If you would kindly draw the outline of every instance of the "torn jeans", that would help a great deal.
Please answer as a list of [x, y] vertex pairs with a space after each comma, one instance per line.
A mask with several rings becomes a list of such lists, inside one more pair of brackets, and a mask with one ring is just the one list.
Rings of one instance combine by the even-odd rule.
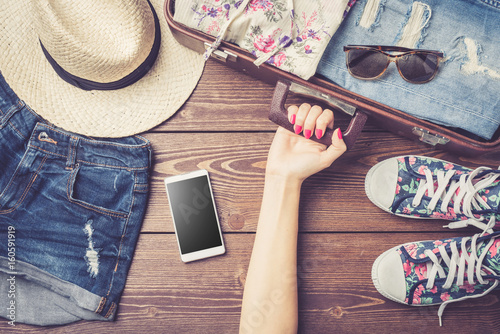
[[17, 97], [0, 75], [0, 313], [12, 326], [18, 322], [39, 325], [52, 325], [68, 323], [83, 319], [92, 320], [112, 320], [122, 293], [145, 211], [148, 192], [148, 171], [150, 164], [150, 142], [139, 136], [116, 139], [94, 139], [63, 131], [46, 122]]
[[[365, 0], [355, 4], [337, 32], [332, 38], [318, 66], [317, 73], [349, 90], [417, 117], [449, 127], [461, 129], [487, 140], [491, 139], [500, 123], [500, 1], [492, 0], [443, 0], [429, 1]], [[391, 64], [380, 79], [367, 81], [354, 78], [347, 71], [343, 46], [348, 44], [359, 45], [393, 45], [442, 51], [445, 56], [434, 79], [428, 83], [418, 85], [406, 82], [400, 77], [395, 64]]]

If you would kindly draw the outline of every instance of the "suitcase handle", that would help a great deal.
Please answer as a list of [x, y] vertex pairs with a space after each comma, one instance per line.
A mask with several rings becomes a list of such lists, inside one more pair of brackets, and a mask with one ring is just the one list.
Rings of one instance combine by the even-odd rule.
[[[276, 85], [273, 96], [269, 115], [269, 119], [276, 124], [290, 131], [294, 132], [293, 126], [288, 119], [288, 112], [284, 105], [290, 89], [290, 82], [281, 80], [279, 80]], [[347, 129], [343, 133], [343, 138], [348, 150], [351, 149], [361, 132], [363, 128], [368, 116], [363, 112], [356, 110]], [[334, 130], [327, 128], [325, 134], [318, 140], [314, 135], [310, 139], [327, 146], [331, 145], [332, 141], [331, 140]]]

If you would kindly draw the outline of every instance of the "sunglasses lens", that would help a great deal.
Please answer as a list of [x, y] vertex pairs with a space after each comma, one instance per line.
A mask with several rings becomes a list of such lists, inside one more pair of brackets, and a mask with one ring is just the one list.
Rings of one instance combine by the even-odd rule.
[[409, 54], [402, 57], [398, 59], [398, 67], [402, 76], [407, 80], [414, 83], [423, 83], [431, 80], [437, 71], [439, 58], [436, 55], [428, 53], [418, 53], [414, 54]]
[[356, 77], [363, 79], [372, 79], [377, 77], [384, 72], [388, 64], [388, 60], [386, 55], [380, 52], [371, 50], [363, 49], [352, 49], [347, 52], [347, 66], [351, 74]]

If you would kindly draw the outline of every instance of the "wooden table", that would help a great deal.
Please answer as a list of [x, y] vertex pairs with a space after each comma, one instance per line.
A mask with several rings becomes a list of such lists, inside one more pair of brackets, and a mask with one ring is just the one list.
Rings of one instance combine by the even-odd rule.
[[[246, 75], [229, 69], [213, 60], [209, 60], [198, 86], [188, 101], [170, 120], [144, 134], [153, 144], [154, 158], [149, 205], [115, 323], [82, 321], [61, 327], [42, 328], [18, 324], [15, 332], [97, 333], [237, 333], [243, 288], [256, 228], [262, 194], [267, 153], [277, 127], [267, 119], [273, 87]], [[477, 159], [460, 157], [387, 132], [369, 121], [353, 149], [346, 153], [328, 169], [311, 177], [304, 184], [301, 196], [298, 259], [300, 333], [500, 333], [500, 294], [496, 292], [483, 297], [448, 305], [443, 317], [444, 327], [439, 328], [437, 307], [412, 307], [387, 300], [377, 292], [371, 281], [371, 266], [377, 256], [387, 249], [404, 242], [472, 235], [478, 230], [472, 229], [450, 231], [442, 228], [443, 222], [434, 220], [415, 220], [392, 216], [375, 207], [364, 194], [364, 177], [372, 165], [389, 157], [408, 154], [433, 156], [474, 168], [483, 165], [496, 168], [500, 162], [492, 158]], [[210, 174], [227, 250], [226, 255], [186, 264], [180, 260], [163, 182], [164, 177], [200, 168], [207, 169]], [[349, 120], [348, 116], [337, 114], [337, 124], [344, 130]], [[298, 104], [306, 100], [292, 96], [286, 102]], [[0, 331], [11, 329], [3, 320]]]

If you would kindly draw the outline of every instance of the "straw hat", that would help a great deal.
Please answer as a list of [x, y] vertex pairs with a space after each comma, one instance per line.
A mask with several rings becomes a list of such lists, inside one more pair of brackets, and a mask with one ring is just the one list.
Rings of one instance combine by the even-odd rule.
[[64, 0], [16, 0], [0, 6], [0, 71], [17, 95], [48, 121], [66, 130], [86, 135], [100, 137], [122, 137], [145, 131], [165, 121], [185, 102], [195, 87], [202, 73], [204, 64], [202, 56], [178, 44], [173, 38], [164, 18], [158, 14], [163, 12], [163, 0], [121, 0], [117, 1], [87, 0], [70, 1]]

